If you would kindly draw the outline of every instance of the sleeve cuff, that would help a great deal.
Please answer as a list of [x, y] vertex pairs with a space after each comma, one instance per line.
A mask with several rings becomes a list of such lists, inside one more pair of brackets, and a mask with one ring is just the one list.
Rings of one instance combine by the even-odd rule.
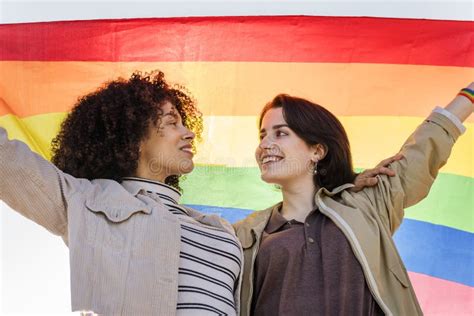
[[462, 134], [466, 131], [466, 127], [462, 124], [461, 120], [453, 114], [445, 109], [440, 107], [436, 107], [433, 111], [434, 113], [438, 113], [448, 118], [456, 127], [459, 131], [460, 134]]

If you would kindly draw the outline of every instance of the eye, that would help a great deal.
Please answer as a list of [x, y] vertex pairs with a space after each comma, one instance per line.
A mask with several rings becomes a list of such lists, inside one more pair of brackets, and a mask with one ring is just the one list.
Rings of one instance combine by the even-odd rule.
[[287, 136], [288, 134], [283, 131], [279, 130], [277, 130], [275, 134], [276, 134], [276, 137]]

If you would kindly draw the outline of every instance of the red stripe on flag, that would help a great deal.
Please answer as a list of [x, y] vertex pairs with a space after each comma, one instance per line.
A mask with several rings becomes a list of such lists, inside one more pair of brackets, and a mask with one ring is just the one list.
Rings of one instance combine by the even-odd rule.
[[271, 62], [376, 63], [437, 65], [474, 67], [474, 22], [404, 19], [339, 17], [274, 16], [270, 17], [207, 17], [152, 19], [107, 20], [37, 23], [0, 25], [0, 60], [57, 61], [256, 61]]

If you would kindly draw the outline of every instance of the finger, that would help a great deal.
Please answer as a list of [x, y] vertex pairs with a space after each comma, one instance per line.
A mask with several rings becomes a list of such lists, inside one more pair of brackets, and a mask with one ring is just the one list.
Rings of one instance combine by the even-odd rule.
[[368, 178], [372, 178], [379, 174], [380, 173], [379, 169], [384, 167], [375, 167], [377, 168], [368, 169], [364, 171], [360, 174], [360, 178], [363, 179]]
[[389, 168], [385, 167], [376, 167], [378, 168], [368, 169], [366, 170], [360, 174], [361, 179], [370, 178], [372, 178], [378, 175], [381, 175], [394, 176], [396, 175], [395, 171]]
[[370, 187], [376, 185], [378, 181], [376, 178], [371, 178], [369, 179], [365, 179], [368, 181], [362, 181], [350, 189], [350, 190], [354, 192], [358, 192], [365, 188], [366, 187]]
[[396, 175], [395, 171], [389, 168], [385, 167], [379, 167], [378, 169], [377, 167], [378, 174], [382, 174], [390, 176], [394, 176]]
[[404, 158], [403, 154], [399, 153], [395, 155], [386, 159], [382, 160], [376, 167], [385, 167], [391, 163], [395, 161], [396, 161], [400, 160]]
[[365, 186], [368, 187], [375, 186], [378, 182], [378, 178], [374, 177], [366, 179], [365, 180]]
[[359, 179], [356, 181], [355, 186], [351, 188], [351, 191], [356, 192], [358, 192], [364, 188], [367, 187], [375, 186], [378, 182], [378, 179], [374, 177], [370, 178]]
[[405, 156], [404, 157], [403, 153], [398, 153], [394, 156], [392, 157], [394, 158], [392, 162], [394, 161], [398, 161], [403, 159]]

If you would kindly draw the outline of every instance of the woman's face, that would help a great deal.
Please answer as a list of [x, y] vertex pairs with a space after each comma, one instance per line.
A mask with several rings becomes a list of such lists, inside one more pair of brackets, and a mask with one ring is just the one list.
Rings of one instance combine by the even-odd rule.
[[256, 159], [260, 169], [262, 181], [278, 184], [284, 186], [294, 181], [312, 181], [313, 161], [317, 156], [315, 149], [308, 144], [289, 128], [283, 116], [282, 107], [278, 108], [273, 108], [267, 111], [264, 116], [260, 128], [260, 143], [256, 150]]
[[141, 141], [139, 159], [137, 171], [137, 176], [144, 178], [157, 180], [163, 182], [168, 176], [185, 174], [190, 172], [194, 169], [193, 159], [192, 142], [195, 136], [193, 132], [186, 128], [179, 113], [173, 105], [169, 102], [165, 102], [161, 108], [163, 113], [157, 126], [150, 124], [147, 137]]

